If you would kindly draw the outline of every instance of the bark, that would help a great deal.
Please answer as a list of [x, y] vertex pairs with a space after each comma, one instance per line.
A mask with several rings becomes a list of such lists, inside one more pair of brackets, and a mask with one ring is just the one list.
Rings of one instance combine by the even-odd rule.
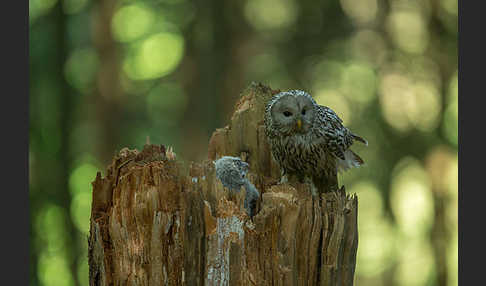
[[[185, 164], [176, 160], [165, 146], [146, 145], [142, 151], [123, 149], [115, 157], [104, 178], [99, 172], [93, 184], [93, 196], [89, 246], [90, 285], [353, 285], [358, 237], [357, 226], [357, 196], [345, 194], [344, 188], [336, 192], [323, 190], [319, 198], [311, 196], [309, 185], [297, 183], [277, 184], [279, 169], [271, 159], [268, 145], [263, 132], [263, 112], [266, 101], [277, 92], [259, 84], [253, 84], [244, 91], [228, 126], [215, 131], [209, 143], [209, 158], [205, 162]], [[256, 214], [251, 220], [243, 209], [244, 191], [232, 196], [216, 178], [212, 161], [224, 155], [240, 156], [250, 164], [249, 178], [261, 193]]]

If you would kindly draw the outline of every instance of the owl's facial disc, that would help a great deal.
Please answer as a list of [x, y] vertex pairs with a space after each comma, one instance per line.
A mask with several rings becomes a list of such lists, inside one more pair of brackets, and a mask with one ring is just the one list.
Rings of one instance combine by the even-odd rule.
[[312, 121], [312, 110], [313, 106], [311, 101], [306, 98], [296, 98], [292, 96], [284, 96], [275, 105], [272, 111], [273, 118], [276, 126], [281, 133], [288, 136], [293, 134], [300, 133], [304, 134], [309, 131]]
[[298, 113], [296, 106], [296, 103], [294, 98], [290, 96], [284, 96], [278, 100], [272, 108], [271, 112], [274, 124], [274, 128], [280, 133], [287, 136], [294, 133], [294, 128], [296, 117]]
[[296, 123], [296, 131], [304, 134], [308, 132], [312, 125], [313, 117], [313, 104], [308, 98], [304, 97], [299, 97], [296, 99], [297, 103], [297, 108], [299, 112], [299, 114]]

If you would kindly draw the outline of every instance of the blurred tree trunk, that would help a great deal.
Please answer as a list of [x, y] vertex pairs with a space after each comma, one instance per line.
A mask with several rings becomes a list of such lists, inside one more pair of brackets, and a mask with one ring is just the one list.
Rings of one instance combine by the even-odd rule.
[[96, 2], [96, 12], [93, 18], [93, 45], [97, 52], [99, 60], [99, 67], [96, 80], [96, 87], [92, 97], [92, 101], [96, 107], [97, 122], [101, 124], [102, 131], [98, 134], [103, 137], [96, 141], [99, 143], [97, 147], [101, 162], [109, 162], [113, 153], [113, 149], [118, 141], [119, 136], [117, 127], [120, 121], [121, 112], [120, 102], [122, 94], [119, 75], [120, 71], [119, 51], [111, 30], [113, 16], [118, 3], [118, 0], [105, 0]]
[[[67, 16], [64, 12], [62, 2], [59, 2], [54, 9], [54, 16], [56, 20], [56, 49], [57, 55], [56, 59], [58, 62], [54, 65], [57, 69], [56, 78], [59, 90], [58, 97], [59, 103], [61, 139], [61, 148], [59, 153], [60, 165], [58, 177], [60, 180], [60, 186], [57, 187], [57, 195], [60, 204], [63, 208], [69, 210], [71, 206], [71, 192], [69, 192], [69, 179], [72, 168], [72, 160], [69, 152], [70, 138], [71, 131], [73, 127], [73, 120], [72, 116], [73, 112], [73, 102], [74, 92], [66, 80], [64, 68], [70, 51], [68, 43], [67, 30]], [[79, 282], [76, 277], [78, 260], [80, 256], [80, 249], [76, 247], [71, 247], [69, 253], [70, 258], [69, 265], [75, 286], [79, 286]], [[79, 245], [78, 232], [71, 220], [67, 220], [66, 227], [70, 239], [75, 246]]]
[[[123, 149], [113, 160], [104, 179], [99, 172], [94, 182], [89, 244], [90, 285], [353, 285], [358, 238], [357, 225], [357, 197], [346, 195], [343, 189], [336, 192], [323, 189], [318, 199], [311, 196], [308, 184], [277, 184], [278, 170], [270, 157], [269, 148], [264, 136], [262, 122], [265, 103], [275, 92], [261, 85], [252, 84], [244, 93], [237, 105], [229, 126], [216, 130], [209, 143], [209, 160], [185, 166], [173, 158], [164, 146], [146, 145], [142, 151]], [[215, 176], [212, 161], [224, 155], [243, 156], [250, 164], [249, 178], [261, 192], [256, 216], [250, 219], [242, 207], [244, 191], [231, 198]]]
[[[227, 51], [225, 36], [218, 32], [220, 28], [226, 25], [224, 17], [218, 17], [216, 16], [223, 8], [213, 1], [195, 1], [194, 3], [199, 15], [196, 20], [192, 25], [189, 34], [187, 44], [186, 59], [183, 65], [183, 71], [179, 75], [187, 94], [189, 95], [187, 109], [192, 111], [185, 114], [183, 121], [183, 129], [182, 133], [186, 136], [190, 136], [193, 140], [185, 140], [180, 148], [184, 150], [184, 157], [193, 160], [197, 160], [203, 152], [205, 148], [203, 142], [207, 142], [213, 128], [219, 120], [220, 108], [220, 102], [218, 98], [221, 93], [220, 84], [223, 73], [225, 68], [223, 63], [225, 63]], [[187, 75], [189, 72], [191, 75], [189, 80]]]

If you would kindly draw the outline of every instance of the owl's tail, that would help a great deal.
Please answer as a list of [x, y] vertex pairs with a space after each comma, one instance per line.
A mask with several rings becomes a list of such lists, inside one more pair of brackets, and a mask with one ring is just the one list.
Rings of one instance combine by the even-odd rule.
[[358, 141], [366, 145], [367, 147], [368, 145], [368, 144], [367, 140], [366, 140], [360, 136], [355, 134], [351, 134], [354, 140]]
[[353, 167], [359, 167], [364, 164], [364, 162], [362, 158], [351, 150], [352, 149], [347, 149], [344, 153], [345, 160], [344, 160], [337, 158], [337, 166], [338, 172], [343, 172]]

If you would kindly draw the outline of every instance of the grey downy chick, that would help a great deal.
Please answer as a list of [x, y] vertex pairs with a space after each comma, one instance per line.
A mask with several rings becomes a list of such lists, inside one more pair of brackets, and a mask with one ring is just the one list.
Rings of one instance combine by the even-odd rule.
[[258, 191], [254, 185], [248, 180], [247, 179], [245, 184], [246, 194], [244, 202], [244, 206], [250, 218], [252, 218], [256, 213], [256, 205], [260, 195]]
[[253, 184], [246, 178], [249, 168], [249, 164], [243, 161], [238, 157], [224, 156], [214, 162], [216, 171], [216, 177], [222, 182], [223, 186], [229, 189], [230, 191], [239, 192], [242, 186], [246, 188], [246, 194], [244, 202], [244, 206], [249, 216], [253, 217], [256, 211], [256, 203], [260, 194]]

